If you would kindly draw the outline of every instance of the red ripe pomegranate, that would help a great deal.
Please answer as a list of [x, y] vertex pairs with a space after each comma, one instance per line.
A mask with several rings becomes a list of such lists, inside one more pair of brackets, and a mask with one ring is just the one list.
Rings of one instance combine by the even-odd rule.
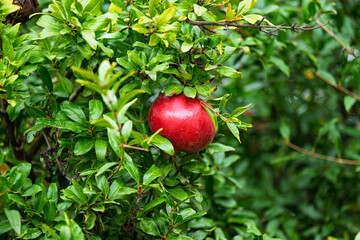
[[148, 118], [149, 126], [153, 133], [161, 128], [163, 129], [159, 134], [169, 140], [172, 144], [174, 146], [175, 152], [184, 152], [193, 153], [198, 152], [206, 148], [211, 142], [215, 134], [215, 129], [214, 124], [209, 115], [202, 105], [199, 100], [186, 97], [184, 94], [177, 95], [169, 97], [162, 93], [154, 102], [151, 107]]

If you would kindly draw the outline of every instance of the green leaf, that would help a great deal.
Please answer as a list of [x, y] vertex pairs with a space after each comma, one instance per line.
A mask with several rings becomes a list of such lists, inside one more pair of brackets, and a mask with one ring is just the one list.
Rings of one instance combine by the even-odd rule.
[[27, 179], [28, 175], [30, 174], [31, 168], [31, 164], [29, 163], [22, 163], [12, 168], [9, 176], [8, 181], [12, 190], [17, 191], [22, 187]]
[[51, 183], [49, 186], [47, 193], [47, 199], [49, 200], [53, 200], [56, 204], [58, 200], [58, 193], [59, 195], [58, 189], [56, 183]]
[[188, 41], [184, 41], [181, 47], [181, 51], [183, 52], [187, 52], [193, 47], [193, 43]]
[[158, 0], [149, 0], [149, 11], [150, 17], [152, 17], [156, 16], [157, 13], [156, 6], [162, 1]]
[[[120, 102], [118, 110], [119, 109], [120, 109], [118, 113], [117, 114], [117, 120], [119, 124], [120, 124], [124, 123], [127, 119], [125, 118], [125, 114], [132, 104], [133, 105], [137, 100], [137, 98], [136, 98], [130, 102], [127, 103], [123, 105], [120, 103], [125, 102], [129, 99], [126, 98], [128, 97], [124, 97], [118, 102]], [[134, 90], [129, 93], [128, 92], [129, 96], [136, 94], [138, 93], [136, 92], [142, 93], [143, 91], [144, 90], [138, 91]], [[124, 100], [125, 98], [125, 101]]]
[[206, 11], [207, 13], [207, 8], [200, 6], [197, 4], [193, 4], [194, 9], [194, 13], [198, 16], [202, 16]]
[[186, 86], [184, 89], [184, 93], [187, 97], [191, 98], [195, 98], [196, 97], [196, 93], [197, 93], [196, 89], [192, 87]]
[[170, 155], [174, 155], [175, 153], [174, 148], [170, 141], [167, 139], [158, 134], [152, 137], [153, 141], [151, 143], [156, 146], [162, 150], [166, 153]]
[[150, 30], [145, 27], [144, 26], [137, 23], [138, 24], [136, 24], [132, 26], [132, 30], [133, 30], [142, 34], [150, 33]]
[[52, 80], [50, 74], [47, 69], [43, 66], [38, 64], [37, 71], [41, 80], [50, 92], [54, 91], [53, 90], [53, 85]]
[[14, 50], [13, 45], [8, 37], [9, 36], [3, 35], [2, 36], [2, 46], [3, 54], [9, 58], [10, 60], [14, 60]]
[[101, 175], [103, 173], [113, 166], [120, 163], [116, 162], [109, 162], [111, 163], [107, 163], [102, 166], [99, 170], [96, 175], [97, 176]]
[[150, 37], [149, 46], [155, 46], [160, 42], [161, 38], [156, 34], [152, 34]]
[[101, 11], [101, 7], [103, 3], [103, 0], [82, 0], [81, 3], [83, 7], [83, 13], [88, 12], [92, 14], [92, 15], [96, 15], [97, 14]]
[[103, 140], [97, 139], [96, 138], [95, 145], [95, 150], [96, 156], [99, 161], [104, 161], [106, 156], [107, 148], [107, 142]]
[[62, 89], [66, 91], [68, 94], [72, 94], [74, 91], [74, 86], [72, 82], [67, 78], [59, 74], [56, 76], [58, 76], [58, 80]]
[[160, 168], [159, 169], [156, 165], [152, 165], [150, 169], [144, 174], [143, 179], [143, 184], [147, 185], [151, 183], [154, 180], [159, 177], [163, 174]]
[[94, 121], [99, 119], [102, 116], [104, 108], [102, 102], [98, 100], [90, 100], [89, 103], [89, 119], [90, 123], [94, 122]]
[[232, 56], [233, 56], [233, 55], [236, 50], [236, 48], [235, 47], [227, 46], [226, 46], [223, 54], [219, 55], [214, 61], [214, 64], [213, 65], [223, 64], [224, 63]]
[[[81, 31], [81, 33], [82, 36], [92, 49], [96, 50], [97, 48], [97, 43], [98, 43], [95, 39], [95, 35], [94, 31], [90, 30], [85, 30]], [[94, 0], [92, 1], [96, 1], [98, 0]]]
[[139, 186], [140, 183], [140, 174], [138, 169], [134, 163], [131, 157], [125, 152], [124, 151], [124, 156], [123, 163], [125, 168], [133, 179], [134, 179]]
[[108, 136], [110, 144], [112, 148], [119, 158], [122, 158], [123, 150], [121, 146], [123, 146], [122, 145], [120, 137], [120, 133], [116, 130], [115, 129], [107, 128], [108, 132]]
[[356, 100], [356, 99], [350, 96], [345, 96], [344, 101], [344, 105], [347, 112], [349, 112], [353, 105], [355, 104]]
[[130, 60], [134, 63], [141, 67], [144, 67], [146, 64], [143, 60], [137, 53], [138, 52], [133, 51], [129, 51], [127, 54]]
[[241, 142], [239, 132], [239, 131], [235, 124], [231, 122], [226, 122], [226, 124], [231, 132], [236, 138], [239, 142], [240, 144]]
[[239, 107], [237, 108], [231, 113], [230, 118], [237, 117], [244, 113], [251, 105], [251, 104], [248, 105], [243, 107]]
[[158, 198], [154, 200], [147, 204], [144, 208], [138, 215], [141, 216], [147, 212], [151, 210], [157, 206], [161, 204], [166, 201], [166, 198], [162, 197], [160, 198]]
[[90, 151], [93, 147], [95, 143], [94, 139], [90, 138], [81, 137], [77, 142], [76, 142], [74, 150], [74, 154], [78, 156], [81, 155], [83, 155]]
[[233, 78], [240, 78], [238, 77], [242, 78], [242, 73], [237, 71], [234, 69], [230, 67], [226, 66], [221, 66], [216, 69], [215, 70], [222, 75]]
[[44, 218], [47, 224], [51, 223], [55, 219], [57, 211], [56, 205], [54, 200], [48, 200], [44, 206]]
[[143, 218], [140, 223], [140, 226], [141, 230], [150, 235], [156, 236], [160, 236], [161, 235], [156, 223], [150, 218]]
[[87, 125], [87, 121], [84, 113], [81, 107], [75, 104], [68, 101], [64, 101], [60, 106], [62, 111], [64, 111], [68, 118], [85, 126]]
[[184, 200], [188, 198], [188, 194], [181, 188], [177, 187], [178, 188], [170, 188], [166, 190], [174, 197], [180, 200]]
[[123, 125], [121, 130], [122, 136], [125, 142], [127, 142], [130, 136], [133, 126], [132, 120], [131, 122], [130, 120], [126, 122], [125, 121], [124, 125]]
[[11, 226], [19, 237], [21, 234], [21, 216], [19, 212], [20, 211], [15, 210], [11, 210], [5, 209], [5, 214]]
[[275, 65], [279, 67], [279, 69], [289, 77], [290, 75], [290, 69], [287, 65], [282, 59], [272, 56], [269, 60], [269, 62], [271, 62], [275, 64]]
[[220, 143], [212, 143], [207, 147], [206, 152], [212, 155], [212, 154], [222, 152], [234, 151], [236, 150], [232, 147], [224, 145]]
[[25, 103], [25, 111], [32, 117], [36, 119], [37, 118], [42, 117], [46, 118], [47, 117], [46, 114], [39, 109], [35, 108], [30, 106]]
[[241, 15], [249, 11], [256, 5], [257, 1], [258, 0], [244, 0], [240, 2], [238, 6], [237, 15]]
[[201, 96], [208, 97], [210, 94], [211, 88], [209, 86], [205, 85], [195, 85], [195, 87], [199, 95], [200, 94]]
[[184, 86], [180, 84], [172, 84], [168, 85], [165, 89], [165, 95], [168, 96], [178, 95], [182, 93], [184, 88]]
[[175, 8], [172, 6], [164, 11], [158, 18], [155, 18], [155, 29], [157, 29], [163, 25], [167, 24], [170, 19], [174, 16], [175, 12]]
[[23, 193], [22, 196], [24, 197], [28, 196], [32, 196], [41, 191], [43, 189], [39, 186], [37, 185], [32, 185], [26, 189]]
[[101, 176], [96, 176], [96, 180], [97, 186], [101, 191], [104, 196], [108, 196], [109, 190], [110, 190], [109, 185], [109, 183], [107, 179], [104, 175], [99, 175]]

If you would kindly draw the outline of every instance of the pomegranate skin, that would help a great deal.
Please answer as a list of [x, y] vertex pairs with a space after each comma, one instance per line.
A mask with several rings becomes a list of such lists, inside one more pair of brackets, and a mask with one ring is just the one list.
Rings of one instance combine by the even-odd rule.
[[197, 99], [188, 98], [183, 94], [169, 97], [162, 93], [154, 102], [151, 107], [148, 118], [149, 126], [153, 133], [162, 128], [164, 129], [159, 134], [169, 140], [172, 144], [174, 146], [175, 152], [184, 152], [193, 153], [198, 152], [206, 148], [210, 144], [214, 137], [215, 133], [215, 127], [208, 113]]

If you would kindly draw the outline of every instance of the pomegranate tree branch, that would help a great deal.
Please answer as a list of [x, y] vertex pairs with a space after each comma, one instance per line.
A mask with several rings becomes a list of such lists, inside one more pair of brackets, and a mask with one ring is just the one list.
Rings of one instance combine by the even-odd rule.
[[356, 94], [357, 93], [352, 92], [338, 84], [336, 84], [331, 81], [323, 75], [322, 76], [319, 72], [315, 72], [316, 76], [317, 76], [328, 84], [342, 92], [354, 98], [358, 101], [360, 102], [360, 95]]
[[315, 19], [315, 22], [331, 36], [341, 45], [342, 45], [347, 52], [356, 58], [356, 56], [354, 52], [354, 51], [351, 50], [340, 38], [336, 36], [334, 32], [333, 32], [323, 24], [322, 23], [319, 19]]
[[319, 26], [311, 27], [308, 24], [300, 27], [296, 27], [296, 22], [294, 23], [290, 26], [285, 26], [284, 24], [278, 25], [261, 25], [262, 23], [265, 19], [265, 17], [264, 17], [256, 24], [241, 24], [231, 21], [233, 22], [218, 22], [198, 21], [194, 21], [189, 19], [183, 20], [186, 22], [192, 25], [196, 25], [200, 27], [208, 25], [213, 26], [221, 26], [225, 28], [226, 29], [228, 29], [228, 27], [245, 28], [253, 28], [265, 33], [271, 36], [277, 36], [277, 31], [282, 29], [286, 30], [290, 30], [294, 32], [303, 31], [308, 31], [320, 28], [324, 26], [329, 23], [329, 22], [325, 24], [319, 23], [318, 22]]
[[291, 148], [296, 151], [309, 156], [324, 160], [341, 164], [352, 165], [356, 165], [360, 164], [360, 160], [351, 160], [339, 158], [336, 158], [320, 154], [317, 153], [313, 151], [309, 151], [294, 144], [289, 141], [286, 141], [286, 144]]

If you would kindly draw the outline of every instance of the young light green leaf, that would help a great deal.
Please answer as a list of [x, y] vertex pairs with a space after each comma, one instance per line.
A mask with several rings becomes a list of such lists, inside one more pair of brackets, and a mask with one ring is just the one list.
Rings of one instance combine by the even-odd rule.
[[155, 18], [155, 29], [157, 29], [163, 25], [167, 24], [170, 19], [174, 16], [175, 12], [175, 8], [172, 6], [164, 11], [158, 18]]
[[240, 2], [238, 6], [237, 15], [241, 15], [244, 14], [249, 11], [256, 5], [257, 1], [258, 0], [244, 0]]
[[198, 16], [202, 16], [206, 11], [207, 13], [207, 8], [204, 7], [197, 4], [193, 4], [194, 9], [194, 13]]

